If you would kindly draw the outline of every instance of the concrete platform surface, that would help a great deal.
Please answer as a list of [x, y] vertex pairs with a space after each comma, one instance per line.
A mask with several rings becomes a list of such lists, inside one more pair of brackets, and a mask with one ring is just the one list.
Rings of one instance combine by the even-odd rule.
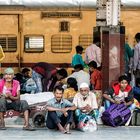
[[52, 130], [48, 130], [47, 128], [39, 128], [35, 131], [26, 131], [22, 130], [22, 125], [7, 125], [7, 130], [0, 130], [0, 140], [140, 140], [140, 127], [119, 127], [115, 128], [104, 126], [99, 126], [97, 131], [91, 132], [82, 132], [75, 130], [71, 130], [72, 134], [61, 134], [60, 132]]

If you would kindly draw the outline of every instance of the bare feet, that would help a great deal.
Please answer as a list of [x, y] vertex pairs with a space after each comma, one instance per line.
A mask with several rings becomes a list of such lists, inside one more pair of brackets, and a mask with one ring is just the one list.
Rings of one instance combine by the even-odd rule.
[[61, 133], [62, 132], [64, 135], [66, 132], [66, 131], [63, 126], [59, 123], [57, 125]]

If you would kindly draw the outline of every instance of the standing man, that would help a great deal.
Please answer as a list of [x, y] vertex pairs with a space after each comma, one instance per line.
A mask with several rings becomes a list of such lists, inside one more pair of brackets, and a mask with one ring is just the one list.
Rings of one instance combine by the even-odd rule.
[[133, 69], [134, 71], [135, 79], [140, 78], [140, 33], [137, 33], [135, 36], [136, 41], [137, 43], [134, 49], [134, 59], [133, 62], [134, 60], [134, 65]]
[[88, 64], [89, 64], [89, 61], [90, 63], [93, 59], [97, 64], [97, 67], [101, 67], [101, 48], [99, 47], [100, 45], [100, 39], [98, 38], [94, 38], [93, 44], [92, 44], [88, 47], [86, 48], [85, 53], [85, 63]]
[[72, 103], [69, 101], [65, 99], [63, 99], [63, 95], [64, 89], [60, 86], [56, 86], [54, 89], [54, 95], [55, 97], [47, 102], [47, 106], [48, 114], [47, 118], [46, 125], [49, 129], [53, 129], [58, 128], [61, 132], [67, 134], [65, 133], [69, 134], [70, 133], [69, 129], [70, 131], [70, 126], [73, 120], [73, 112], [76, 108], [76, 106]]

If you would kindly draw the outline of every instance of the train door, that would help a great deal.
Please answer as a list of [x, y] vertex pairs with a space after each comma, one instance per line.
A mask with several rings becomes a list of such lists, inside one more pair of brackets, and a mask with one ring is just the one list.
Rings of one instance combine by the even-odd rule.
[[4, 67], [20, 67], [20, 52], [21, 48], [20, 43], [21, 45], [20, 41], [20, 37], [19, 24], [19, 15], [17, 14], [0, 14], [0, 44], [2, 47], [5, 54], [5, 57], [2, 62], [1, 60], [1, 65], [2, 69]]

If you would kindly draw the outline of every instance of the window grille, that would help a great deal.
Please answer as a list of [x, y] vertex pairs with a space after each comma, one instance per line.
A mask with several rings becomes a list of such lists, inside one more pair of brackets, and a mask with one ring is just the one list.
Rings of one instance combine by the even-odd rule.
[[72, 51], [72, 36], [70, 35], [53, 35], [51, 39], [51, 49], [53, 53], [68, 53]]
[[91, 34], [83, 34], [79, 36], [79, 45], [81, 45], [84, 49], [84, 50], [90, 45], [93, 43], [93, 35]]
[[4, 52], [12, 52], [17, 50], [17, 37], [14, 35], [0, 35], [0, 44], [2, 47]]
[[65, 21], [63, 21], [59, 23], [60, 28], [59, 26], [60, 30], [59, 28], [60, 32], [68, 32], [69, 30], [70, 25], [69, 22]]
[[82, 15], [81, 12], [42, 12], [41, 15], [42, 18], [81, 18]]

